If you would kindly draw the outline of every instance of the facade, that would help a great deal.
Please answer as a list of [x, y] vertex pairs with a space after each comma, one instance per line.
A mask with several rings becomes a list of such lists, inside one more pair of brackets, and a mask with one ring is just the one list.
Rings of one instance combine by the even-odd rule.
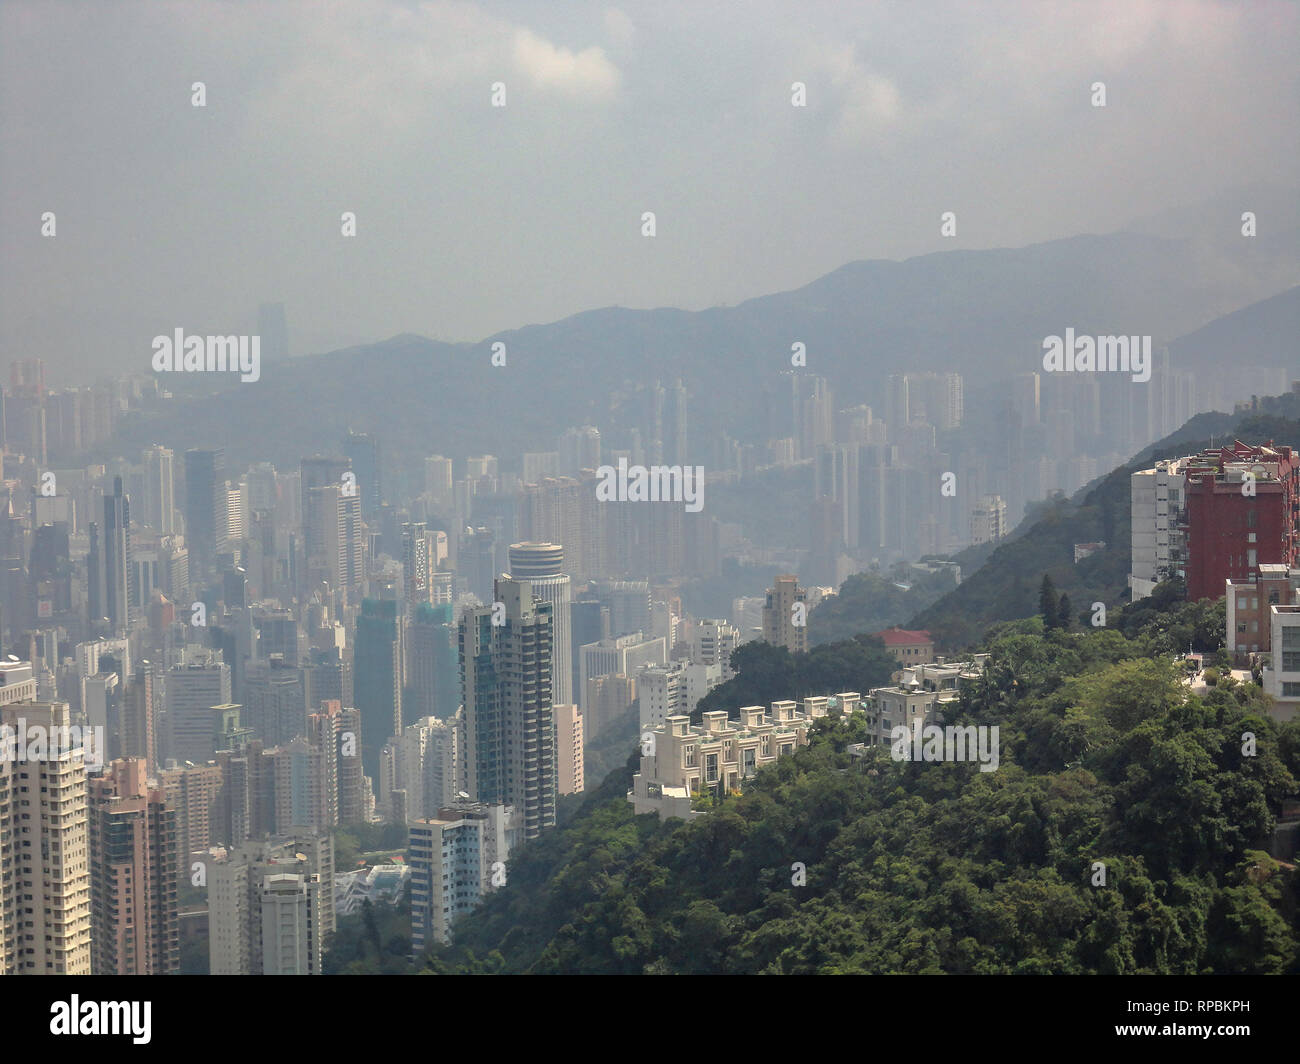
[[219, 815], [218, 801], [223, 781], [221, 766], [213, 763], [203, 765], [163, 769], [159, 775], [166, 801], [175, 814], [177, 874], [189, 882], [193, 854], [207, 852], [212, 846], [222, 841], [217, 830]]
[[190, 578], [197, 581], [211, 574], [215, 567], [216, 557], [225, 547], [226, 513], [226, 486], [224, 449], [206, 450], [193, 449], [185, 452], [186, 510], [186, 538]]
[[1006, 503], [999, 494], [984, 494], [971, 512], [970, 521], [970, 544], [975, 545], [995, 541], [1005, 536], [1008, 532]]
[[162, 788], [147, 781], [145, 762], [135, 758], [113, 761], [103, 775], [88, 781], [93, 975], [158, 975], [179, 973], [180, 962], [177, 817]]
[[37, 729], [47, 737], [70, 736], [71, 715], [66, 702], [14, 702], [0, 706], [0, 847], [0, 972], [7, 974], [90, 975], [92, 922], [86, 775], [82, 750], [61, 743], [57, 752], [48, 748], [42, 757], [26, 756], [20, 761], [19, 729]]
[[[663, 637], [646, 638], [640, 631], [620, 636], [603, 639], [580, 648], [581, 704], [586, 711], [587, 690], [591, 681], [604, 676], [619, 675], [632, 676], [645, 664], [664, 664], [667, 660], [666, 643]], [[599, 732], [598, 722], [594, 722], [588, 738], [594, 738]]]
[[213, 759], [217, 746], [215, 740], [219, 715], [216, 708], [231, 704], [231, 684], [230, 667], [222, 661], [209, 664], [182, 665], [168, 671], [166, 678], [166, 700], [170, 740], [168, 755], [177, 761], [204, 764]]
[[454, 921], [477, 906], [484, 894], [505, 883], [505, 864], [518, 836], [514, 807], [472, 802], [459, 802], [440, 810], [436, 817], [420, 819], [411, 824], [408, 857], [411, 872], [410, 885], [413, 958], [418, 959], [429, 947], [449, 942]]
[[530, 581], [503, 577], [495, 583], [495, 601], [504, 605], [503, 624], [493, 624], [494, 608], [483, 606], [466, 610], [458, 626], [466, 740], [466, 791], [473, 799], [490, 804], [515, 806], [524, 838], [534, 839], [544, 828], [554, 826], [557, 776], [551, 671], [553, 652], [552, 605], [534, 596]]
[[699, 620], [693, 628], [691, 643], [691, 656], [694, 663], [706, 665], [717, 664], [722, 667], [722, 681], [731, 679], [734, 675], [730, 662], [731, 654], [740, 643], [740, 634], [737, 628], [726, 620], [721, 619]]
[[795, 606], [800, 603], [806, 611], [806, 591], [798, 586], [798, 578], [793, 575], [782, 575], [775, 578], [775, 586], [768, 590], [762, 613], [763, 639], [772, 645], [785, 647], [793, 653], [804, 653], [808, 650], [806, 616], [802, 618], [804, 623], [796, 624]]
[[892, 728], [902, 725], [912, 728], [918, 720], [921, 727], [943, 722], [943, 707], [960, 699], [960, 682], [979, 678], [986, 655], [977, 655], [969, 662], [922, 664], [905, 668], [898, 684], [872, 689], [861, 707], [867, 716], [868, 736], [865, 745], [889, 745]]
[[1265, 692], [1273, 699], [1272, 716], [1283, 723], [1300, 717], [1300, 603], [1288, 605], [1273, 605], [1268, 608], [1271, 637], [1271, 665], [1263, 671], [1263, 685]]
[[[380, 763], [378, 807], [389, 822], [411, 821], [436, 815], [439, 809], [454, 802], [463, 788], [460, 772], [463, 742], [463, 715], [447, 721], [427, 716], [407, 726], [399, 737], [394, 737], [385, 747]], [[392, 796], [400, 790], [404, 795], [404, 815], [399, 815]]]
[[[700, 814], [692, 809], [693, 799], [703, 793], [733, 792], [762, 767], [806, 744], [812, 721], [827, 714], [828, 698], [805, 699], [802, 714], [794, 701], [772, 702], [769, 714], [758, 706], [740, 708], [738, 721], [730, 721], [725, 710], [704, 713], [701, 725], [691, 725], [689, 716], [675, 715], [651, 731], [650, 754], [645, 754], [647, 739], [643, 739], [641, 764], [627, 797], [636, 814], [655, 813], [663, 820], [674, 816], [689, 820]], [[847, 707], [856, 705], [858, 694], [836, 695]]]
[[1226, 580], [1249, 581], [1260, 564], [1283, 564], [1291, 568], [1300, 567], [1300, 458], [1291, 448], [1268, 445], [1253, 447], [1236, 441], [1230, 446], [1207, 451], [1186, 460], [1187, 536], [1187, 596], [1192, 602], [1204, 598], [1216, 599], [1224, 592]]
[[1237, 667], [1248, 667], [1252, 655], [1270, 652], [1272, 648], [1270, 607], [1274, 605], [1290, 605], [1300, 603], [1300, 569], [1292, 569], [1280, 564], [1261, 564], [1251, 579], [1244, 581], [1225, 580], [1226, 648]]
[[525, 579], [530, 582], [535, 597], [551, 604], [553, 623], [552, 704], [569, 704], [578, 697], [573, 690], [571, 638], [571, 596], [570, 577], [564, 573], [564, 548], [560, 544], [527, 542], [512, 544], [509, 549], [510, 575], [516, 579]]
[[354, 695], [357, 709], [361, 712], [363, 761], [368, 774], [376, 776], [380, 751], [389, 738], [400, 733], [402, 728], [402, 691], [404, 672], [404, 627], [398, 614], [398, 603], [394, 600], [364, 599], [357, 621], [354, 657]]
[[1134, 472], [1131, 476], [1131, 567], [1129, 583], [1134, 601], [1147, 596], [1161, 580], [1185, 577], [1186, 547], [1186, 479], [1184, 472], [1186, 459], [1161, 460], [1151, 468]]
[[209, 891], [210, 973], [216, 975], [279, 974], [320, 975], [323, 951], [335, 928], [333, 846], [330, 836], [302, 835], [243, 843], [230, 849], [224, 860], [213, 861], [208, 874]]
[[553, 706], [555, 720], [556, 738], [557, 792], [561, 795], [584, 792], [585, 787], [584, 764], [584, 717], [580, 708], [572, 703]]

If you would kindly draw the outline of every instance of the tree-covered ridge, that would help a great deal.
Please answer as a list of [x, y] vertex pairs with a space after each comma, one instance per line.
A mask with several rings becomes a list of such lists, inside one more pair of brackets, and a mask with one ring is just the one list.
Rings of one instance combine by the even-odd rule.
[[946, 570], [913, 579], [904, 569], [892, 578], [878, 572], [865, 572], [848, 576], [836, 595], [824, 599], [808, 616], [808, 636], [811, 646], [848, 639], [858, 634], [878, 632], [892, 626], [937, 601], [957, 585], [952, 575]]
[[[973, 764], [897, 763], [879, 746], [858, 762], [845, 749], [866, 734], [862, 716], [818, 722], [811, 745], [763, 770], [745, 793], [690, 824], [633, 816], [624, 796], [635, 761], [608, 778], [572, 822], [512, 855], [508, 885], [457, 925], [455, 945], [437, 950], [426, 967], [430, 972], [635, 973], [1277, 973], [1297, 970], [1297, 875], [1265, 854], [1282, 798], [1295, 794], [1300, 767], [1300, 724], [1275, 725], [1256, 687], [1220, 684], [1199, 698], [1181, 684], [1170, 650], [1212, 627], [1203, 604], [1181, 604], [1166, 612], [1149, 607], [1143, 621], [1118, 615], [1110, 629], [1046, 630], [1037, 618], [1009, 625], [994, 635], [984, 676], [966, 688], [949, 721], [1000, 726], [1001, 768], [984, 774]], [[1105, 886], [1095, 885], [1097, 861], [1105, 865]], [[798, 863], [806, 868], [806, 885], [796, 885]]]

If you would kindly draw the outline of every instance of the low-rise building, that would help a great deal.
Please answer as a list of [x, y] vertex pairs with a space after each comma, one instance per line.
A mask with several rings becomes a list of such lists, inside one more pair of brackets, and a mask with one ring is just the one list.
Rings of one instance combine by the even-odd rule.
[[893, 654], [903, 666], [931, 663], [935, 660], [935, 644], [929, 632], [924, 630], [906, 630], [895, 626], [874, 634], [875, 637], [881, 639], [887, 650]]
[[[774, 701], [768, 713], [760, 705], [741, 708], [738, 721], [731, 721], [725, 709], [705, 713], [700, 725], [692, 725], [688, 715], [673, 715], [644, 737], [640, 771], [633, 777], [633, 789], [626, 795], [636, 814], [657, 813], [662, 820], [674, 816], [689, 819], [698, 814], [691, 809], [693, 797], [709, 791], [735, 791], [762, 766], [790, 753], [808, 742], [808, 731], [814, 720], [826, 716], [832, 700], [828, 696], [805, 698], [802, 713], [795, 701]], [[847, 714], [857, 708], [860, 697], [856, 692], [834, 695]]]

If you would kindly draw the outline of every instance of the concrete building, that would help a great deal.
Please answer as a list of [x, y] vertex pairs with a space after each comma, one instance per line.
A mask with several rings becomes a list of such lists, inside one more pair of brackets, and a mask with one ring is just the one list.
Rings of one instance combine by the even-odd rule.
[[182, 665], [169, 670], [166, 676], [166, 702], [170, 743], [166, 755], [180, 762], [203, 764], [213, 759], [216, 749], [217, 722], [220, 714], [216, 708], [231, 704], [231, 685], [230, 666], [212, 659], [211, 663]]
[[968, 662], [921, 664], [904, 668], [898, 684], [872, 689], [860, 706], [867, 716], [868, 736], [865, 745], [889, 745], [892, 728], [902, 725], [913, 727], [918, 720], [921, 727], [943, 722], [943, 707], [960, 699], [960, 682], [978, 680], [986, 655], [976, 655]]
[[333, 844], [331, 837], [305, 834], [289, 838], [266, 839], [233, 847], [222, 860], [212, 862], [209, 869], [210, 973], [216, 975], [281, 974], [320, 975], [324, 948], [335, 929]]
[[1134, 601], [1149, 595], [1158, 582], [1171, 578], [1183, 578], [1186, 557], [1185, 524], [1185, 459], [1160, 460], [1151, 468], [1134, 472], [1130, 477], [1131, 507], [1131, 567], [1128, 581]]
[[1002, 496], [994, 494], [984, 494], [971, 512], [970, 521], [970, 544], [975, 545], [995, 541], [1004, 537], [1010, 530], [1007, 523], [1007, 506]]
[[737, 628], [725, 619], [707, 619], [695, 622], [691, 637], [691, 658], [695, 663], [704, 665], [717, 664], [721, 666], [723, 681], [730, 679], [735, 675], [730, 663], [731, 654], [740, 643], [740, 634]]
[[[580, 648], [581, 704], [586, 711], [585, 699], [590, 682], [600, 677], [615, 675], [634, 676], [642, 665], [666, 663], [667, 659], [666, 641], [661, 637], [649, 638], [639, 632], [597, 641]], [[602, 720], [592, 720], [588, 739], [596, 737], [606, 722]]]
[[1262, 679], [1265, 693], [1273, 699], [1272, 716], [1283, 723], [1300, 717], [1300, 603], [1288, 605], [1272, 605], [1268, 608], [1272, 648], [1270, 666], [1264, 669]]
[[104, 774], [88, 782], [93, 975], [158, 975], [179, 973], [180, 963], [176, 813], [161, 787], [148, 781], [144, 761], [135, 758], [112, 761]]
[[785, 647], [793, 653], [805, 653], [808, 649], [806, 615], [807, 607], [805, 590], [798, 586], [798, 578], [793, 575], [782, 575], [775, 578], [775, 586], [769, 589], [762, 614], [763, 639], [772, 645]]
[[431, 946], [449, 942], [454, 923], [461, 915], [474, 909], [485, 894], [506, 882], [505, 865], [519, 835], [514, 807], [460, 801], [439, 811], [437, 817], [418, 820], [411, 824], [408, 859], [411, 869], [410, 889], [413, 958], [417, 959]]
[[[0, 706], [0, 972], [7, 974], [91, 975], [91, 897], [86, 775], [83, 751], [75, 741], [69, 706], [60, 702], [13, 702]], [[44, 751], [38, 755], [28, 743], [34, 733], [43, 735]]]
[[895, 626], [880, 632], [873, 633], [874, 637], [881, 639], [887, 650], [895, 656], [901, 665], [927, 664], [935, 660], [935, 646], [929, 632], [922, 630], [906, 630]]
[[518, 580], [529, 580], [534, 597], [551, 604], [553, 623], [552, 705], [575, 702], [571, 666], [571, 596], [570, 577], [564, 573], [564, 547], [554, 543], [525, 542], [512, 544], [509, 549], [510, 576]]
[[641, 731], [664, 726], [670, 717], [689, 713], [691, 707], [687, 707], [687, 691], [686, 662], [675, 661], [667, 663], [642, 666], [635, 674], [636, 688], [640, 714], [639, 727]]
[[554, 705], [556, 737], [557, 791], [560, 795], [579, 793], [585, 790], [584, 761], [584, 718], [580, 708], [572, 704]]
[[[466, 737], [466, 792], [476, 801], [516, 807], [525, 840], [537, 837], [544, 828], [554, 826], [557, 778], [551, 671], [554, 652], [552, 606], [534, 595], [531, 582], [503, 576], [495, 582], [494, 601], [504, 606], [504, 615], [487, 606], [466, 609], [458, 627]], [[493, 623], [494, 613], [502, 623]]]
[[231, 841], [221, 838], [218, 829], [218, 801], [223, 782], [222, 768], [215, 763], [164, 768], [158, 775], [167, 803], [175, 812], [177, 874], [189, 883], [195, 855], [205, 853], [218, 842]]
[[[640, 769], [627, 796], [636, 814], [656, 813], [664, 820], [674, 816], [689, 820], [700, 814], [692, 808], [694, 799], [703, 793], [728, 793], [738, 789], [762, 767], [808, 743], [808, 730], [814, 720], [827, 714], [828, 698], [806, 699], [802, 714], [794, 701], [772, 702], [769, 714], [758, 706], [740, 708], [738, 721], [730, 721], [725, 710], [706, 712], [700, 725], [691, 725], [689, 716], [673, 715], [662, 726], [651, 729], [651, 753], [642, 755]], [[835, 696], [845, 703], [846, 712], [852, 712], [858, 698], [857, 694]]]
[[[464, 716], [460, 714], [447, 722], [430, 716], [422, 718], [405, 727], [401, 735], [389, 741], [381, 757], [377, 807], [388, 822], [400, 822], [436, 816], [437, 810], [452, 803], [464, 788], [460, 773], [464, 742], [463, 732]], [[404, 792], [405, 815], [400, 817], [392, 799], [396, 791]]]
[[1290, 447], [1252, 446], [1236, 441], [1230, 446], [1216, 448], [1186, 459], [1187, 537], [1186, 579], [1188, 600], [1216, 599], [1224, 592], [1226, 580], [1249, 580], [1260, 564], [1283, 564], [1291, 568], [1300, 567], [1300, 458]]

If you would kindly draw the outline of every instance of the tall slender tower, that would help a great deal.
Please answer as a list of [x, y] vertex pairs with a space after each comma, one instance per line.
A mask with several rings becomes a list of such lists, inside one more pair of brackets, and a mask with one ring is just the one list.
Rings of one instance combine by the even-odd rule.
[[525, 838], [531, 839], [555, 824], [557, 773], [552, 702], [553, 621], [552, 604], [535, 598], [531, 581], [502, 576], [495, 584], [495, 606], [466, 609], [459, 625], [459, 638], [466, 735], [466, 790], [481, 803], [514, 805], [521, 818]]
[[160, 975], [180, 972], [176, 811], [168, 803], [162, 788], [147, 781], [145, 763], [135, 757], [112, 762], [105, 774], [89, 781], [90, 877], [92, 900], [92, 974], [107, 975]]
[[564, 547], [558, 544], [529, 542], [512, 544], [509, 549], [510, 575], [517, 580], [529, 580], [534, 597], [551, 604], [554, 630], [552, 669], [552, 705], [570, 704], [577, 700], [573, 696], [571, 633], [571, 578], [564, 573]]

